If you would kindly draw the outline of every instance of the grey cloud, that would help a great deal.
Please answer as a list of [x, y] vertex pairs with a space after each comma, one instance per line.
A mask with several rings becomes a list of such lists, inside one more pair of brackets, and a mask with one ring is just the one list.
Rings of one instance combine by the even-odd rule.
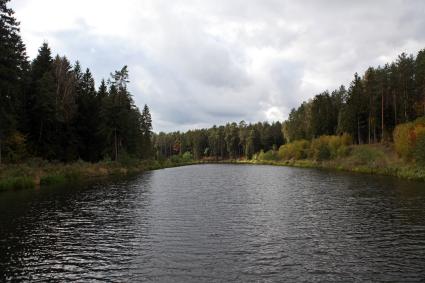
[[[278, 109], [285, 118], [291, 108], [327, 89], [332, 90], [342, 84], [348, 85], [355, 72], [363, 72], [367, 67], [385, 63], [384, 59], [393, 60], [400, 52], [415, 53], [425, 46], [424, 19], [425, 1], [415, 0], [341, 1], [337, 0], [303, 1], [254, 0], [178, 1], [150, 0], [138, 1], [126, 0], [119, 4], [130, 6], [129, 14], [118, 14], [110, 19], [119, 26], [123, 23], [131, 23], [122, 27], [122, 32], [98, 33], [92, 19], [75, 15], [75, 25], [70, 29], [46, 33], [23, 24], [23, 31], [28, 30], [49, 40], [54, 51], [66, 55], [72, 60], [79, 59], [83, 66], [90, 67], [98, 80], [124, 65], [128, 65], [130, 70], [130, 88], [138, 105], [148, 104], [152, 109], [155, 131], [172, 131], [242, 120], [253, 121], [270, 119], [266, 111]], [[23, 0], [15, 5], [17, 12], [29, 5], [44, 5]], [[90, 12], [91, 17], [102, 16], [102, 10]], [[113, 4], [109, 2], [99, 1], [99, 6]]]

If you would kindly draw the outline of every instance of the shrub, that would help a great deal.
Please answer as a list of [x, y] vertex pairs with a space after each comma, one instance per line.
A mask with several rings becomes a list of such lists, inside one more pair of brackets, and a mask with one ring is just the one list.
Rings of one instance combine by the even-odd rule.
[[323, 160], [334, 159], [334, 158], [347, 156], [349, 152], [348, 146], [352, 143], [352, 139], [350, 135], [344, 133], [343, 135], [337, 136], [320, 136], [319, 138], [315, 139], [311, 142], [310, 153], [310, 158], [317, 160]]
[[412, 158], [415, 153], [416, 143], [418, 138], [425, 130], [425, 117], [421, 117], [413, 122], [401, 124], [397, 125], [393, 133], [395, 149], [398, 155], [403, 158], [408, 160]]
[[338, 157], [342, 157], [347, 156], [349, 152], [348, 147], [348, 146], [352, 144], [352, 138], [349, 134], [345, 133], [339, 136], [329, 136], [328, 140], [330, 153], [330, 158], [333, 159]]
[[329, 142], [330, 138], [329, 136], [322, 136], [316, 139], [315, 139], [311, 142], [310, 153], [310, 157], [315, 160], [327, 160], [330, 158], [331, 154], [329, 146]]
[[32, 188], [36, 185], [33, 179], [29, 177], [24, 176], [22, 177], [15, 177], [5, 178], [0, 180], [0, 190], [17, 189], [27, 189]]
[[172, 155], [170, 158], [171, 162], [176, 163], [180, 163], [181, 161], [181, 159], [179, 155]]
[[40, 182], [41, 185], [46, 185], [61, 184], [65, 183], [67, 178], [66, 179], [65, 175], [59, 174], [51, 174], [53, 175], [49, 175], [41, 177]]
[[385, 153], [381, 150], [374, 147], [366, 146], [367, 145], [363, 146], [358, 146], [354, 147], [354, 148], [351, 155], [351, 160], [354, 164], [355, 165], [366, 165], [370, 167], [375, 167], [384, 166], [386, 163]]
[[126, 167], [136, 166], [138, 163], [138, 159], [132, 156], [126, 152], [123, 151], [119, 156], [118, 160], [120, 164]]
[[193, 160], [193, 155], [190, 153], [192, 152], [186, 151], [182, 156], [183, 161], [185, 162], [189, 162]]
[[265, 152], [262, 149], [259, 154], [257, 156], [257, 160], [266, 161], [273, 161], [278, 159], [278, 155], [276, 151], [272, 150]]
[[349, 146], [343, 145], [338, 148], [336, 153], [336, 157], [340, 158], [349, 156], [350, 152], [351, 151]]
[[278, 155], [279, 158], [284, 160], [288, 160], [292, 159], [296, 160], [303, 159], [307, 158], [310, 145], [310, 142], [306, 140], [297, 140], [299, 141], [294, 141], [294, 142], [283, 145], [279, 148]]
[[398, 155], [401, 157], [408, 159], [411, 155], [411, 148], [409, 136], [414, 127], [413, 123], [407, 123], [403, 124], [398, 124], [394, 130], [393, 135], [395, 149]]
[[16, 132], [12, 132], [4, 142], [3, 148], [3, 158], [9, 162], [15, 163], [21, 161], [27, 156], [26, 141], [26, 136], [19, 132], [15, 131]]
[[417, 164], [425, 167], [425, 131], [421, 131], [417, 136], [416, 141], [415, 150], [414, 148], [415, 157]]

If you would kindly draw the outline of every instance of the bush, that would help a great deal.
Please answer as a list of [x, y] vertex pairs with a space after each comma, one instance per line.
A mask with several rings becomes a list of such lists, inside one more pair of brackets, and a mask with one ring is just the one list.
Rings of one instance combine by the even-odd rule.
[[40, 182], [41, 185], [46, 185], [61, 184], [65, 183], [67, 180], [68, 179], [64, 176], [66, 175], [58, 174], [51, 174], [53, 175], [49, 175], [41, 177]]
[[186, 151], [182, 156], [183, 161], [185, 162], [189, 162], [193, 160], [193, 155], [190, 153], [192, 152]]
[[16, 132], [13, 132], [8, 136], [4, 142], [3, 149], [3, 157], [6, 161], [14, 163], [24, 160], [25, 157], [27, 157], [26, 140], [26, 136], [19, 132], [15, 131]]
[[330, 153], [330, 158], [333, 159], [339, 157], [344, 157], [348, 155], [349, 151], [349, 150], [348, 146], [352, 144], [352, 138], [349, 134], [345, 133], [339, 136], [329, 136], [328, 141]]
[[350, 155], [350, 151], [351, 151], [349, 146], [343, 145], [338, 148], [336, 153], [336, 157], [340, 158], [349, 156]]
[[415, 156], [416, 161], [418, 165], [425, 167], [425, 131], [421, 131], [417, 136], [415, 148], [414, 150]]
[[35, 187], [35, 183], [33, 179], [29, 177], [24, 176], [22, 177], [15, 177], [5, 178], [0, 180], [0, 190], [17, 189], [27, 189]]
[[400, 124], [396, 126], [393, 133], [394, 145], [396, 153], [401, 157], [406, 158], [408, 158], [410, 154], [409, 138], [409, 134], [413, 127], [413, 123], [407, 123], [403, 124]]
[[172, 155], [170, 158], [171, 162], [176, 163], [180, 163], [181, 161], [181, 157], [178, 155]]
[[279, 158], [285, 160], [289, 160], [291, 159], [298, 160], [307, 158], [309, 150], [310, 144], [310, 142], [306, 140], [297, 140], [299, 141], [294, 141], [294, 142], [283, 145], [279, 148], [278, 155]]
[[412, 159], [415, 153], [416, 143], [418, 138], [425, 130], [425, 117], [421, 117], [413, 122], [401, 124], [397, 125], [393, 133], [394, 143], [395, 149], [398, 155], [403, 158], [407, 160]]
[[256, 156], [257, 160], [266, 161], [274, 161], [278, 159], [278, 155], [276, 151], [270, 150], [266, 152], [265, 153], [262, 149], [259, 154]]
[[132, 156], [126, 152], [123, 151], [118, 157], [119, 157], [118, 160], [120, 164], [126, 167], [136, 166], [137, 165], [139, 160], [136, 158]]
[[351, 160], [353, 163], [353, 165], [366, 165], [370, 167], [380, 167], [385, 166], [386, 162], [385, 153], [381, 150], [377, 148], [366, 145], [362, 145], [364, 146], [358, 146], [354, 147], [354, 148], [351, 155]]
[[343, 157], [348, 155], [349, 151], [348, 145], [352, 144], [352, 140], [351, 136], [347, 134], [344, 134], [340, 136], [320, 136], [319, 138], [315, 139], [311, 142], [310, 153], [309, 157], [315, 160], [325, 160], [334, 159], [338, 157]]
[[330, 136], [322, 136], [316, 139], [315, 139], [311, 142], [310, 153], [310, 158], [314, 159], [315, 160], [326, 160], [330, 159], [331, 155], [329, 144]]

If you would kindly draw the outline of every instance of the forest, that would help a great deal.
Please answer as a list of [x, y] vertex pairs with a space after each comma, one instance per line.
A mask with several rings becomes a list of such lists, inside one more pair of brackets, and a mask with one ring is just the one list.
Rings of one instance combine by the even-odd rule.
[[334, 90], [320, 93], [291, 111], [286, 121], [248, 123], [244, 121], [203, 129], [196, 129], [185, 132], [153, 133], [151, 116], [147, 104], [140, 112], [128, 90], [129, 74], [127, 66], [114, 72], [96, 88], [92, 73], [88, 68], [84, 70], [78, 60], [73, 64], [64, 56], [53, 56], [50, 48], [46, 42], [42, 44], [35, 59], [30, 62], [20, 35], [19, 22], [15, 19], [13, 10], [7, 7], [8, 0], [0, 0], [0, 151], [0, 161], [4, 163], [17, 163], [34, 157], [52, 161], [69, 162], [79, 160], [94, 162], [105, 160], [119, 160], [123, 157], [160, 160], [178, 156], [190, 160], [195, 159], [220, 160], [244, 158], [249, 159], [261, 152], [277, 152], [282, 145], [301, 140], [311, 141], [323, 136], [348, 135], [355, 144], [393, 143], [393, 132], [398, 124], [407, 123], [425, 115], [425, 49], [414, 56], [401, 53], [396, 61], [377, 67], [370, 67], [360, 76], [357, 72], [347, 89], [344, 85]]
[[243, 121], [239, 123], [229, 123], [224, 126], [214, 126], [208, 129], [191, 130], [187, 132], [161, 133], [154, 135], [154, 144], [159, 155], [168, 157], [172, 155], [188, 152], [192, 153], [195, 158], [211, 157], [216, 159], [239, 158], [251, 159], [254, 154], [262, 150], [266, 152], [272, 149], [277, 150], [283, 144], [303, 140], [311, 141], [322, 136], [327, 136], [348, 134], [355, 144], [393, 143], [393, 132], [397, 125], [407, 123], [425, 115], [425, 48], [415, 56], [401, 53], [395, 62], [376, 67], [369, 67], [361, 77], [357, 72], [348, 88], [342, 85], [337, 89], [331, 92], [327, 90], [302, 103], [298, 108], [292, 109], [287, 120], [283, 122], [247, 124]]
[[35, 59], [30, 62], [26, 53], [26, 48], [20, 36], [19, 23], [14, 16], [14, 11], [7, 6], [7, 0], [0, 0], [0, 163], [14, 163], [23, 161], [31, 157], [68, 162], [79, 160], [94, 162], [101, 160], [119, 160], [121, 156], [129, 155], [139, 158], [149, 158], [152, 154], [151, 140], [152, 136], [152, 119], [147, 105], [140, 111], [135, 104], [127, 86], [129, 82], [129, 74], [127, 66], [110, 74], [110, 78], [101, 81], [100, 86], [96, 89], [93, 76], [89, 68], [84, 69], [78, 61], [73, 64], [64, 56], [53, 56], [50, 48], [46, 42], [42, 44]]

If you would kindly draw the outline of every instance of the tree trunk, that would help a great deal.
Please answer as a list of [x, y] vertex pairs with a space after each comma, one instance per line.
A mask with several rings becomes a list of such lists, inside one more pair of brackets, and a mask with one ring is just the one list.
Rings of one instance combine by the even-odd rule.
[[384, 140], [384, 91], [382, 91], [381, 98], [381, 141], [383, 144]]
[[357, 118], [357, 132], [358, 144], [360, 144], [360, 122], [358, 116]]
[[371, 116], [369, 112], [368, 127], [368, 144], [371, 144]]
[[406, 88], [404, 91], [404, 122], [406, 123], [408, 121], [407, 114], [407, 101]]
[[376, 143], [377, 141], [377, 130], [376, 123], [374, 123], [373, 139], [373, 143]]
[[395, 93], [393, 94], [394, 98], [394, 128], [397, 124], [397, 102]]
[[114, 132], [114, 136], [115, 152], [115, 161], [118, 161], [118, 151], [117, 136], [117, 132], [115, 127]]
[[39, 133], [39, 137], [38, 142], [40, 143], [42, 139], [43, 125], [43, 121], [41, 121]]

